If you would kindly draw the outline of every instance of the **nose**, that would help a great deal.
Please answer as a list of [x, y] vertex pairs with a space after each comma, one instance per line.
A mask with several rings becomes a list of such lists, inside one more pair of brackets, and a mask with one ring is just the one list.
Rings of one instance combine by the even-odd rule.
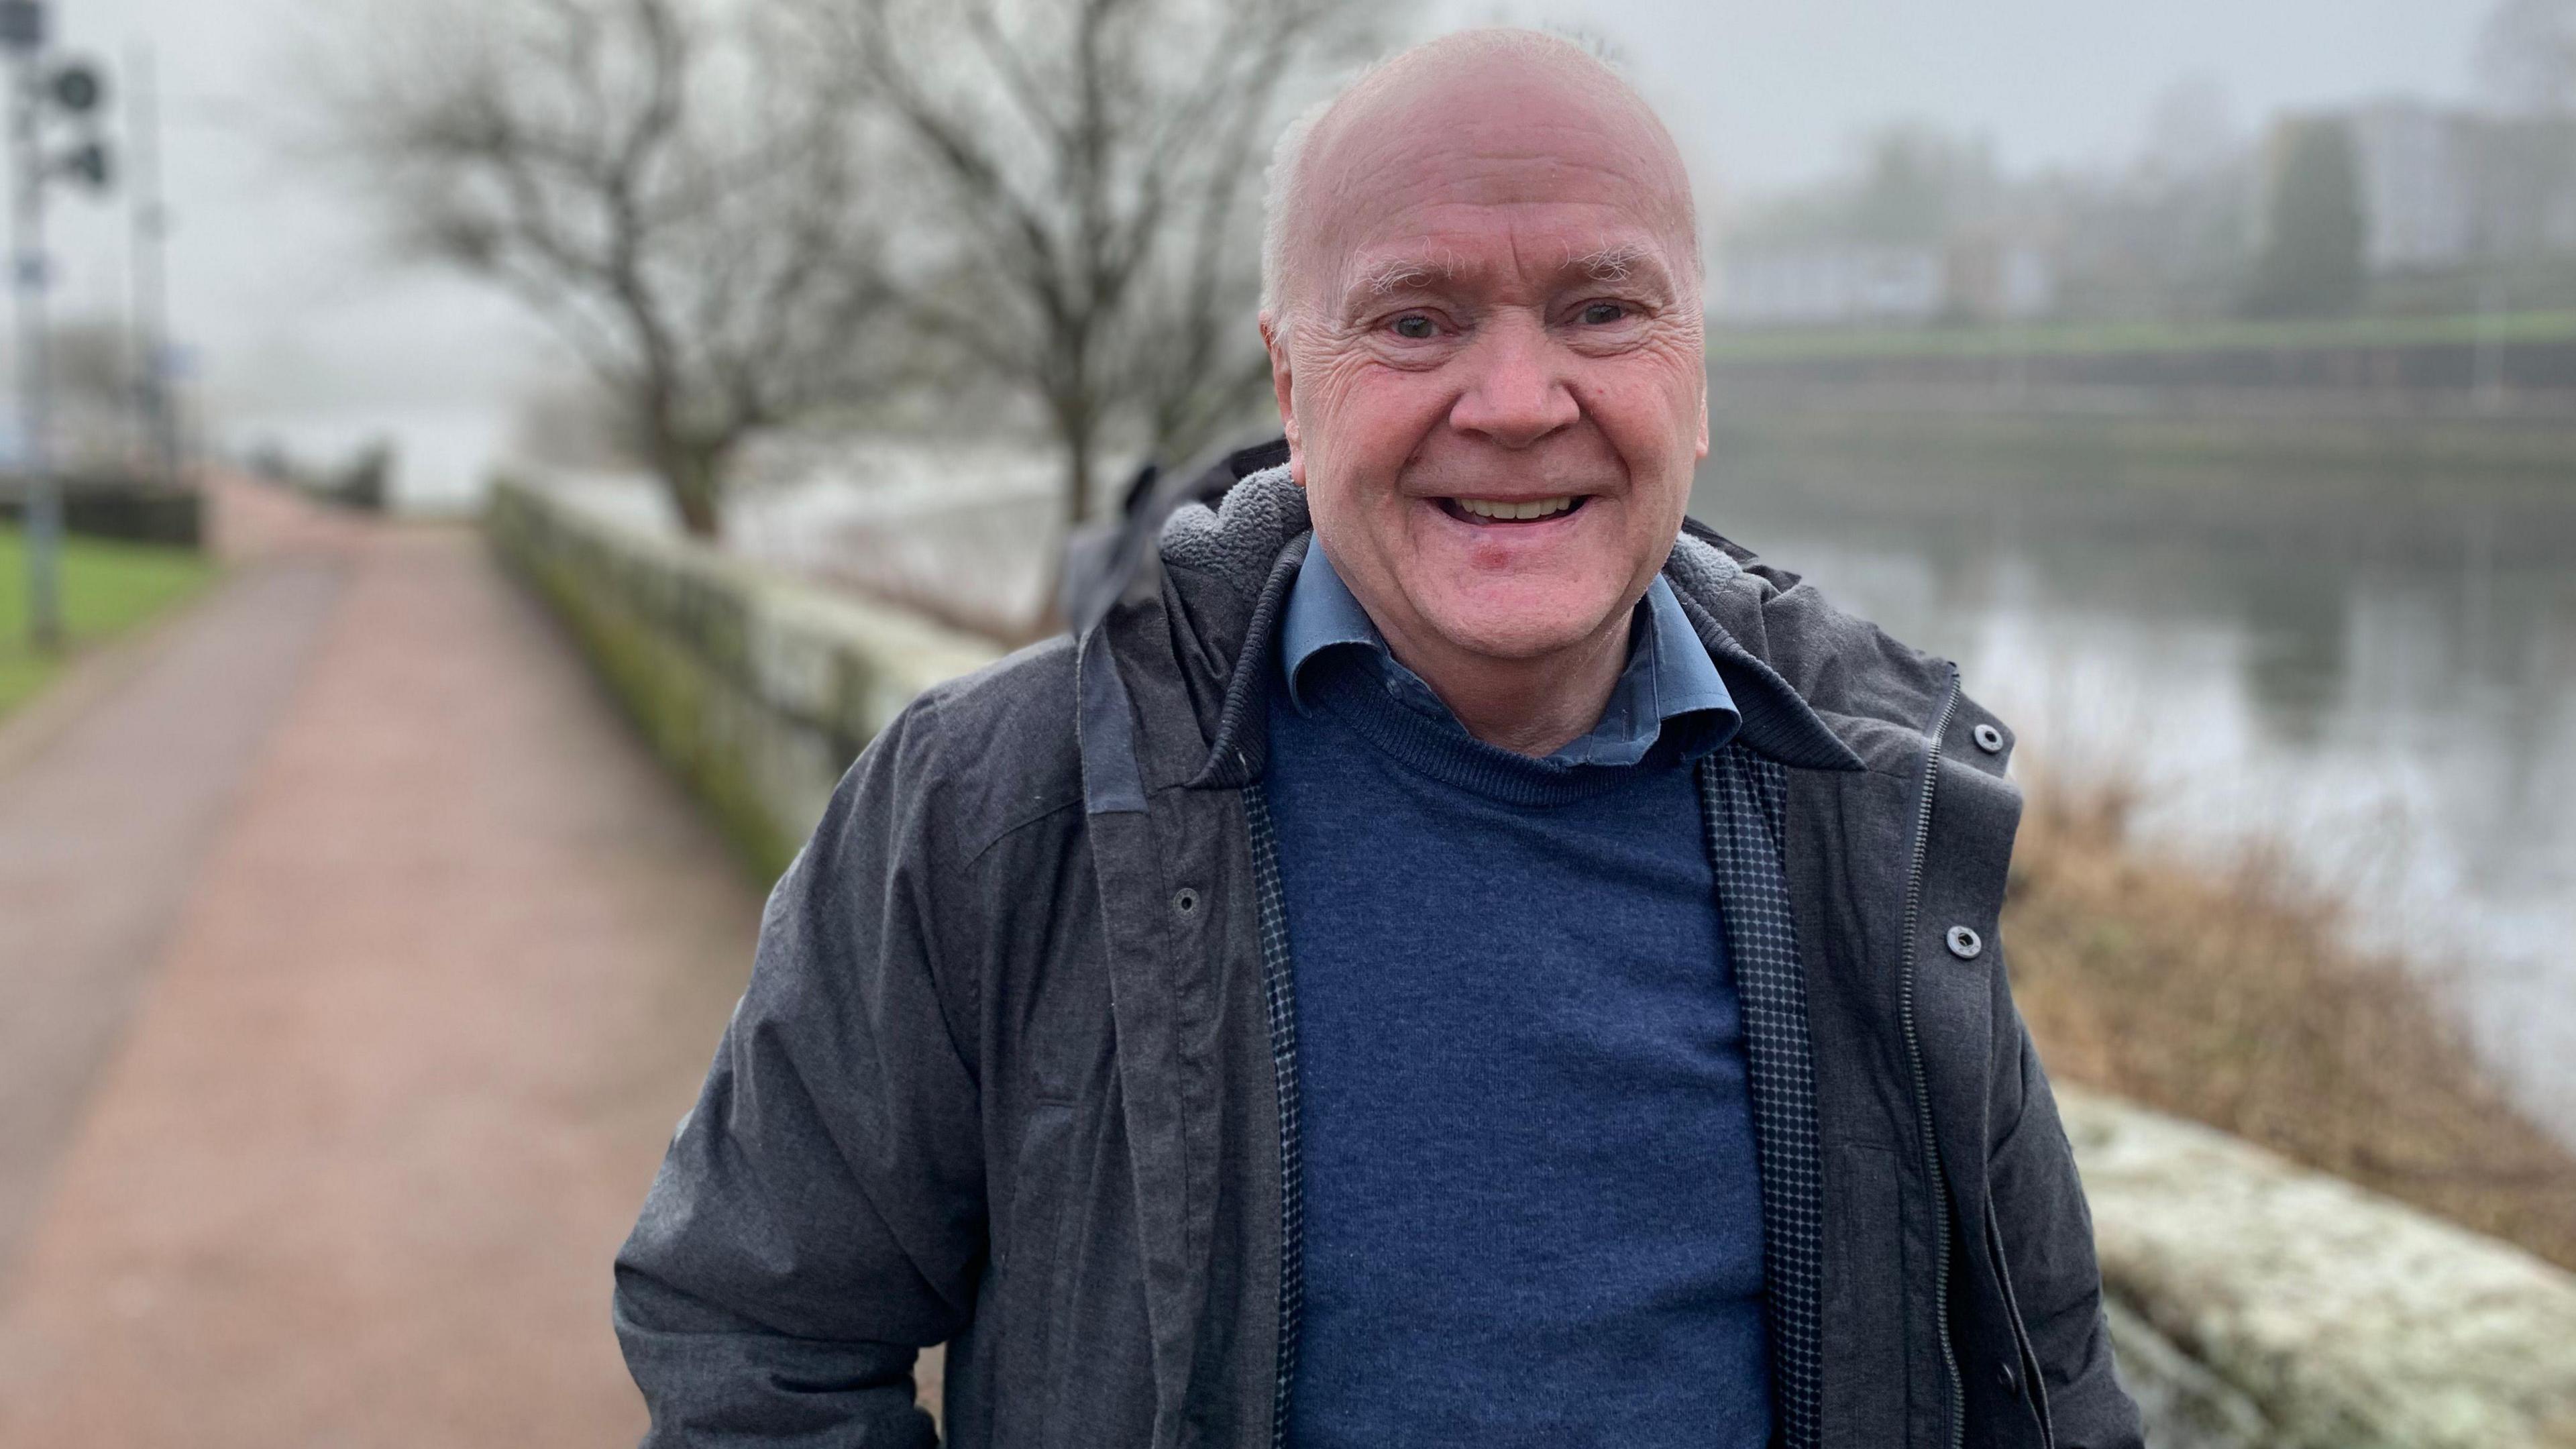
[[1581, 412], [1562, 372], [1559, 352], [1535, 320], [1514, 319], [1491, 322], [1473, 344], [1467, 360], [1471, 376], [1449, 415], [1452, 427], [1511, 449], [1527, 448], [1577, 421]]

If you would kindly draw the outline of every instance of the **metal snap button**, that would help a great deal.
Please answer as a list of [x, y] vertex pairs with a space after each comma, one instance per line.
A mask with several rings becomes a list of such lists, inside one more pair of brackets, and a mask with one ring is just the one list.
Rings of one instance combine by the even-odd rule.
[[1947, 931], [1945, 940], [1948, 950], [1956, 957], [1962, 960], [1975, 959], [1982, 951], [1982, 940], [1979, 933], [1964, 925], [1954, 925]]
[[1975, 726], [1972, 732], [1976, 744], [1987, 753], [1998, 753], [2004, 748], [2004, 738], [2000, 730], [1991, 724], [1980, 723]]

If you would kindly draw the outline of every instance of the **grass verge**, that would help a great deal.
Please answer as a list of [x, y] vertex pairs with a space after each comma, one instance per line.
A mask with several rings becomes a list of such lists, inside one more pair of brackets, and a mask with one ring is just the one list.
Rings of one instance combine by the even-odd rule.
[[61, 557], [61, 601], [70, 648], [53, 656], [34, 651], [28, 637], [29, 606], [26, 551], [21, 530], [0, 527], [0, 716], [5, 716], [36, 694], [76, 651], [103, 641], [192, 596], [216, 575], [216, 564], [192, 549], [66, 537]]
[[2127, 793], [2041, 784], [2032, 791], [2004, 914], [2016, 998], [2051, 1073], [2232, 1132], [2295, 1159], [2576, 1269], [2576, 1153], [2509, 1103], [2421, 971], [2344, 947], [2336, 908], [2295, 888], [2282, 870], [2257, 858], [2222, 877], [2140, 849], [2129, 836]]

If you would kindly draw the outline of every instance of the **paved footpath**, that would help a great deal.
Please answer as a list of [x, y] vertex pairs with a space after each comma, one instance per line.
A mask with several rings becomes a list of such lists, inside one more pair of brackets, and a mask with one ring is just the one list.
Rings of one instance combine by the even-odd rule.
[[224, 488], [223, 524], [249, 557], [215, 596], [73, 685], [74, 708], [0, 730], [0, 1447], [631, 1445], [644, 1419], [607, 1327], [608, 1264], [705, 1065], [747, 965], [759, 901], [720, 844], [616, 717], [547, 620], [497, 572], [470, 530], [323, 520], [245, 486]]

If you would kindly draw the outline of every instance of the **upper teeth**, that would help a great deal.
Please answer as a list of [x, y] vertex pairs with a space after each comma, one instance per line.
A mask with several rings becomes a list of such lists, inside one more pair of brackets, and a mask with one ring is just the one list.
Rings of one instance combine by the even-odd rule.
[[1522, 502], [1496, 501], [1462, 498], [1456, 500], [1462, 510], [1474, 516], [1510, 520], [1522, 520], [1539, 518], [1570, 509], [1575, 501], [1570, 495]]

